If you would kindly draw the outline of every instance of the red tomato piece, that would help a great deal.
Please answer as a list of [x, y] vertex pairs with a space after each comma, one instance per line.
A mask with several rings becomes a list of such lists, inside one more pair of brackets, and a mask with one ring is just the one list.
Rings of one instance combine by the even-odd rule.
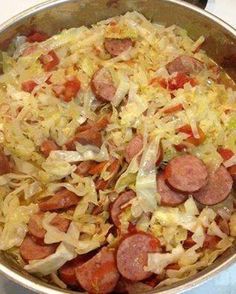
[[23, 82], [21, 88], [22, 86], [22, 90], [26, 92], [31, 93], [37, 85], [37, 83], [32, 80], [28, 80], [30, 81]]
[[167, 81], [165, 79], [161, 79], [157, 77], [153, 78], [149, 83], [149, 85], [151, 85], [155, 87], [155, 86], [159, 86], [159, 85], [164, 88], [166, 89], [168, 86]]
[[176, 150], [176, 151], [181, 152], [186, 151], [186, 145], [184, 144], [176, 144], [178, 145], [173, 145]]
[[191, 126], [188, 124], [187, 124], [183, 126], [179, 128], [178, 127], [178, 132], [184, 133], [190, 136], [186, 139], [187, 142], [192, 144], [196, 146], [197, 146], [203, 143], [205, 139], [205, 135], [201, 128], [199, 127], [198, 126], [198, 131], [200, 138], [195, 138], [193, 135]]
[[63, 100], [66, 102], [70, 102], [77, 94], [80, 89], [80, 81], [76, 78], [70, 81], [67, 81], [64, 85], [65, 87], [63, 95]]
[[226, 148], [218, 148], [217, 150], [218, 152], [224, 160], [225, 161], [230, 159], [234, 154], [235, 153], [231, 150]]
[[27, 41], [30, 43], [38, 42], [42, 42], [48, 39], [48, 35], [46, 33], [40, 32], [33, 32], [27, 36]]
[[182, 104], [178, 104], [176, 105], [171, 107], [164, 110], [163, 112], [166, 114], [171, 114], [175, 112], [183, 110], [183, 105]]
[[43, 66], [44, 70], [48, 72], [48, 71], [52, 71], [58, 65], [60, 61], [55, 51], [51, 50], [51, 51], [44, 55], [41, 55], [39, 59]]
[[196, 85], [196, 81], [192, 78], [191, 78], [187, 75], [183, 73], [176, 73], [178, 74], [174, 77], [168, 80], [168, 89], [171, 90], [176, 90], [184, 87], [185, 84], [189, 82], [192, 86], [194, 86]]

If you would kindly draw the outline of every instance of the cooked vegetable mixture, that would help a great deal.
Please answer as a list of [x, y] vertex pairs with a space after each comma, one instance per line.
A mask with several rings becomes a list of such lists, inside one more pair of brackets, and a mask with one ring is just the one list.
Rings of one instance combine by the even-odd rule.
[[35, 31], [26, 36], [19, 36], [14, 39], [7, 52], [1, 52], [0, 99], [0, 250], [5, 251], [22, 267], [30, 273], [40, 276], [61, 287], [98, 294], [113, 293], [142, 293], [155, 287], [172, 284], [196, 273], [209, 265], [232, 244], [236, 235], [236, 213], [234, 205], [234, 188], [236, 177], [236, 91], [225, 82], [226, 74], [200, 49], [205, 40], [203, 36], [195, 42], [189, 38], [186, 31], [174, 25], [167, 28], [149, 21], [141, 14], [133, 12], [100, 22], [90, 28], [82, 27], [65, 30], [51, 37], [44, 33]]

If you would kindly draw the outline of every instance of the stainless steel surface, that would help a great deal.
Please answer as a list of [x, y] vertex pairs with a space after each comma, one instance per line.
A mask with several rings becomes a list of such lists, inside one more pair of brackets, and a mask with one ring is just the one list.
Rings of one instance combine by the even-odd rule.
[[201, 8], [204, 9], [206, 7], [208, 0], [183, 0], [191, 4], [196, 5]]
[[[176, 24], [186, 29], [193, 39], [197, 39], [200, 35], [204, 35], [207, 39], [203, 46], [207, 53], [214, 61], [223, 66], [236, 82], [236, 31], [231, 27], [219, 19], [201, 9], [184, 2], [173, 0], [97, 0], [52, 0], [34, 7], [22, 13], [0, 26], [0, 48], [6, 48], [9, 43], [9, 40], [17, 34], [22, 34], [26, 33], [33, 28], [44, 31], [50, 34], [54, 34], [61, 29], [83, 25], [90, 25], [100, 20], [134, 10], [141, 12], [150, 20], [166, 25]], [[67, 290], [63, 290], [48, 284], [30, 275], [18, 267], [16, 263], [12, 260], [3, 252], [0, 255], [0, 272], [17, 283], [38, 293], [50, 294], [71, 293], [79, 293]], [[165, 287], [147, 293], [177, 294], [194, 287], [212, 277], [217, 273], [227, 268], [236, 261], [235, 246], [226, 251], [215, 263], [192, 277], [177, 283], [170, 287]]]

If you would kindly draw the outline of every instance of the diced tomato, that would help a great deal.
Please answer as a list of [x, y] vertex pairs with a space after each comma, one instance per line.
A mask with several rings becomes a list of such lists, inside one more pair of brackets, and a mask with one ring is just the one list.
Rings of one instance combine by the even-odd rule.
[[53, 70], [59, 63], [59, 59], [56, 53], [54, 52], [56, 51], [51, 50], [51, 51], [47, 53], [49, 54], [41, 55], [39, 59], [43, 66], [44, 70], [48, 72], [49, 71]]
[[157, 77], [153, 78], [149, 83], [149, 85], [151, 85], [155, 87], [160, 85], [162, 87], [166, 89], [168, 86], [167, 81], [165, 79], [161, 79]]
[[29, 43], [38, 42], [42, 42], [48, 39], [48, 35], [46, 33], [40, 32], [33, 32], [27, 36], [27, 40]]
[[184, 144], [176, 144], [178, 145], [173, 145], [176, 150], [176, 151], [181, 152], [185, 151], [186, 149], [186, 145]]
[[176, 76], [168, 80], [168, 89], [173, 91], [184, 87], [185, 84], [189, 82], [192, 86], [196, 86], [196, 81], [192, 78], [183, 73], [177, 73]]
[[163, 111], [165, 114], [169, 114], [179, 111], [183, 110], [183, 105], [182, 104], [178, 104], [176, 105], [166, 109]]
[[72, 98], [74, 98], [77, 94], [80, 89], [80, 82], [79, 80], [75, 78], [76, 79], [74, 79], [70, 81], [68, 81], [64, 84], [65, 88], [63, 95], [63, 100], [66, 102], [68, 102], [72, 100]]
[[28, 80], [30, 81], [23, 82], [22, 85], [22, 90], [26, 92], [31, 93], [37, 85], [37, 83], [32, 80]]
[[203, 246], [204, 249], [215, 249], [218, 243], [221, 239], [217, 236], [206, 235]]
[[201, 128], [199, 126], [198, 128], [198, 132], [200, 137], [199, 138], [195, 138], [193, 135], [192, 129], [190, 125], [186, 124], [188, 125], [181, 126], [183, 127], [178, 128], [178, 132], [184, 133], [190, 136], [186, 139], [187, 142], [192, 144], [196, 146], [197, 146], [203, 143], [205, 139], [205, 135]]
[[230, 159], [234, 154], [235, 153], [231, 150], [226, 148], [218, 148], [217, 150], [218, 152], [225, 161]]
[[40, 150], [45, 157], [48, 157], [51, 151], [58, 150], [59, 148], [59, 146], [52, 140], [45, 140], [42, 144], [41, 143]]
[[168, 89], [172, 91], [175, 90], [182, 88], [183, 88], [186, 83], [190, 83], [192, 86], [196, 86], [197, 84], [196, 80], [183, 73], [177, 73], [175, 77], [169, 78], [168, 80], [164, 79], [157, 78], [157, 77], [152, 79], [149, 84], [153, 86], [157, 86], [159, 85], [166, 89]]
[[96, 175], [101, 174], [101, 173], [103, 169], [107, 163], [107, 161], [102, 162], [96, 164], [96, 165], [91, 167], [88, 172], [90, 175]]

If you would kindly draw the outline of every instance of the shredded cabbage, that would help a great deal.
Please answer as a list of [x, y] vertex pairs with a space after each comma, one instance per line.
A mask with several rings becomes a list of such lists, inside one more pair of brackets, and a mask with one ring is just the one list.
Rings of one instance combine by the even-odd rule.
[[157, 207], [157, 203], [160, 203], [160, 196], [157, 192], [156, 175], [156, 157], [158, 153], [159, 145], [159, 138], [155, 138], [151, 143], [147, 145], [142, 157], [139, 169], [136, 180], [136, 191], [137, 197], [144, 212], [151, 212], [155, 211]]
[[57, 249], [55, 253], [41, 260], [30, 261], [30, 263], [24, 267], [24, 269], [31, 273], [36, 273], [43, 276], [46, 276], [57, 271], [62, 265], [76, 257], [76, 253], [73, 247], [69, 245], [62, 242]]
[[161, 274], [163, 271], [169, 264], [176, 263], [180, 257], [184, 252], [184, 250], [182, 246], [180, 244], [179, 246], [173, 249], [171, 253], [149, 253], [148, 255], [148, 259], [147, 266], [145, 269], [146, 271], [150, 271], [155, 273], [157, 274]]

